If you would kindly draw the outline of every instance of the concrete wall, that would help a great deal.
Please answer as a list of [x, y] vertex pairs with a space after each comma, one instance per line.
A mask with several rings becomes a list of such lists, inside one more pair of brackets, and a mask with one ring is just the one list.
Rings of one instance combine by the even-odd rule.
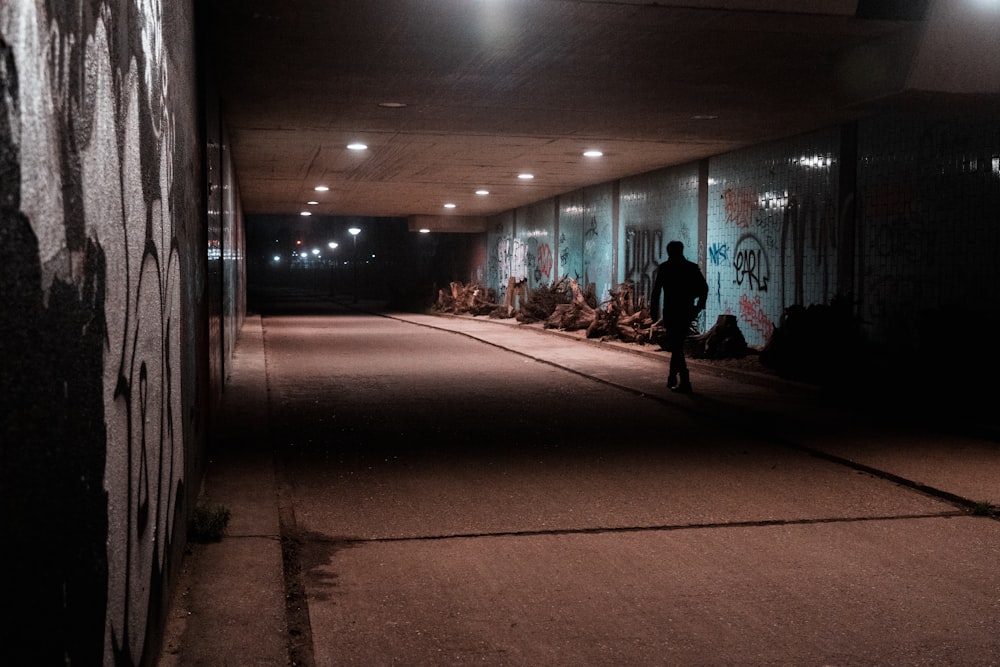
[[[702, 325], [714, 323], [720, 314], [735, 314], [749, 344], [764, 346], [789, 305], [829, 304], [837, 295], [852, 297], [872, 341], [891, 344], [900, 354], [927, 351], [964, 328], [995, 325], [1000, 297], [1000, 272], [994, 256], [1000, 240], [1000, 113], [960, 111], [948, 113], [910, 112], [874, 116], [855, 125], [837, 127], [573, 192], [495, 217], [486, 243], [490, 249], [487, 286], [504, 293], [508, 274], [528, 278], [530, 286], [551, 282], [539, 267], [542, 243], [556, 243], [544, 249], [556, 258], [551, 280], [567, 275], [596, 285], [599, 300], [625, 280], [635, 281], [639, 294], [648, 296], [654, 269], [665, 257], [665, 244], [674, 238], [685, 243], [687, 256], [701, 264], [711, 287]], [[535, 212], [554, 211], [547, 218]]]
[[[195, 62], [194, 4], [188, 0], [5, 0], [0, 6], [0, 395], [4, 562], [2, 595], [8, 614], [2, 627], [0, 664], [145, 665], [158, 650], [170, 587], [185, 543], [185, 516], [198, 491], [212, 410], [222, 386], [206, 377], [209, 366], [220, 366], [232, 342], [208, 346], [209, 310], [238, 328], [241, 286], [210, 292], [207, 278], [204, 147]], [[238, 222], [231, 217], [219, 225], [219, 237], [239, 248]]]

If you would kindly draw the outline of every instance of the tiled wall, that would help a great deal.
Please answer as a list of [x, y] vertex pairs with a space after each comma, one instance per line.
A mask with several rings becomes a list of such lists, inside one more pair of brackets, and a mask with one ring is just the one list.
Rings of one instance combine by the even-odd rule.
[[836, 291], [839, 132], [828, 131], [715, 157], [709, 161], [706, 254], [705, 274], [711, 289], [706, 313], [710, 324], [720, 314], [735, 314], [742, 332], [750, 345], [764, 345], [787, 306], [795, 304], [829, 303]]
[[[702, 327], [712, 325], [720, 314], [734, 314], [749, 345], [764, 346], [790, 305], [829, 304], [836, 297], [851, 298], [872, 342], [890, 342], [905, 349], [923, 349], [940, 342], [947, 329], [1000, 321], [1000, 266], [995, 257], [1000, 245], [1000, 124], [995, 114], [935, 116], [914, 113], [873, 117], [855, 125], [824, 130], [572, 192], [559, 197], [553, 280], [565, 275], [594, 284], [601, 299], [627, 279], [636, 282], [638, 295], [648, 296], [655, 266], [664, 258], [666, 242], [676, 239], [684, 243], [687, 257], [701, 264], [711, 289]], [[500, 279], [503, 271], [492, 269], [516, 246], [541, 247], [533, 238], [549, 240], [551, 199], [495, 218], [500, 250], [490, 258], [490, 272]], [[545, 284], [546, 273], [534, 272], [530, 284]], [[514, 270], [527, 277], [527, 264], [514, 262]]]
[[[1000, 124], [995, 117], [942, 118], [930, 115], [892, 115], [859, 123], [858, 180], [858, 251], [860, 312], [875, 339], [903, 343], [916, 350], [939, 346], [943, 336], [954, 335], [989, 321], [997, 322], [1000, 299], [1000, 271], [996, 256], [1000, 246]], [[976, 354], [975, 345], [966, 349], [969, 355]]]
[[513, 251], [515, 211], [509, 211], [495, 217], [491, 222], [491, 226], [487, 233], [488, 276], [486, 287], [496, 289], [498, 302], [503, 302], [505, 297], [509, 278], [513, 275], [518, 279], [523, 278], [523, 267], [520, 268], [521, 273], [515, 273], [512, 261]]
[[691, 164], [623, 179], [619, 191], [619, 207], [620, 229], [618, 253], [622, 258], [619, 282], [630, 280], [636, 284], [636, 293], [648, 301], [656, 266], [666, 259], [665, 245], [676, 239], [684, 244], [686, 256], [693, 261], [698, 257], [698, 164]]
[[552, 283], [554, 262], [552, 249], [555, 245], [555, 209], [551, 200], [546, 200], [519, 210], [517, 214], [517, 236], [512, 241], [512, 261], [519, 275], [526, 279], [528, 289]]
[[599, 301], [607, 297], [608, 291], [616, 287], [618, 283], [614, 278], [613, 264], [615, 243], [613, 213], [612, 184], [608, 183], [583, 189], [559, 197], [559, 232], [558, 255], [559, 277], [573, 278], [585, 290], [592, 284]]

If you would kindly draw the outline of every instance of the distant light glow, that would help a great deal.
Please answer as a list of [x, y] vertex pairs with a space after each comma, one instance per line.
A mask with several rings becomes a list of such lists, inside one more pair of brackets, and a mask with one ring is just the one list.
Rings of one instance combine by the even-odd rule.
[[351, 235], [356, 236], [360, 233], [361, 229], [357, 227], [352, 227], [348, 229], [348, 231]]
[[332, 241], [328, 243], [328, 247], [331, 249], [334, 249], [338, 247], [338, 243]]
[[312, 254], [317, 256], [320, 254], [320, 250], [317, 248], [315, 248], [312, 250]]
[[306, 252], [302, 252], [301, 251], [300, 256], [304, 258], [308, 257], [308, 253]]
[[530, 180], [534, 178], [534, 175], [530, 173], [520, 173], [522, 174], [518, 174], [518, 178], [522, 180]]
[[783, 209], [788, 206], [789, 196], [787, 191], [781, 192], [765, 192], [759, 195], [757, 203], [759, 209], [764, 210]]
[[306, 201], [307, 205], [318, 205], [319, 203], [320, 202], [313, 200], [309, 200], [311, 201]]
[[426, 228], [421, 228], [420, 230], [419, 228], [419, 233], [425, 234], [430, 232], [430, 229]]
[[302, 216], [311, 216], [312, 214], [311, 212], [307, 211], [304, 211], [300, 212], [301, 217]]
[[382, 102], [377, 105], [384, 108], [404, 108], [408, 105], [402, 102], [389, 101], [385, 102]]
[[273, 261], [276, 262], [280, 261], [280, 257], [279, 255], [275, 255], [273, 258]]
[[323, 185], [319, 185], [314, 188], [315, 191], [320, 192], [324, 192], [329, 191], [330, 187]]
[[347, 145], [348, 150], [359, 151], [365, 150], [369, 147], [366, 144], [358, 142], [352, 143]]
[[584, 156], [589, 157], [603, 157], [603, 152], [599, 150], [588, 150], [583, 153]]
[[448, 202], [450, 203], [444, 203], [444, 208], [452, 209], [456, 208], [456, 204]]
[[475, 194], [483, 196], [486, 195], [490, 194], [489, 190], [483, 189], [478, 189], [480, 190], [476, 190]]
[[830, 167], [834, 161], [831, 155], [815, 155], [813, 156], [803, 156], [796, 161], [802, 166], [808, 168], [819, 168]]

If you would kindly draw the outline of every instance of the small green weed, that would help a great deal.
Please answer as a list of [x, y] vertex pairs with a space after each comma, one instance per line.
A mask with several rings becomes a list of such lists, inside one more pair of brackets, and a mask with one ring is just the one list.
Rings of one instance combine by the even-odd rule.
[[230, 511], [223, 506], [219, 505], [214, 507], [196, 506], [188, 526], [188, 537], [190, 541], [201, 543], [216, 542], [220, 540], [225, 532], [231, 516]]
[[973, 504], [970, 511], [974, 516], [1000, 516], [1000, 507], [986, 501], [981, 501]]

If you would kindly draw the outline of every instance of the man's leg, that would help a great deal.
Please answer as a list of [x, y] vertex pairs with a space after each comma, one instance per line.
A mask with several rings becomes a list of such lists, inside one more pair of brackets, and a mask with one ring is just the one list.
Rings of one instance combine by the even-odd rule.
[[678, 382], [676, 386], [671, 389], [678, 393], [692, 393], [692, 388], [689, 376], [689, 371], [687, 367], [682, 345], [681, 350], [677, 356]]
[[674, 326], [671, 330], [669, 343], [671, 356], [668, 383], [668, 388], [679, 393], [691, 393], [692, 389], [684, 351], [684, 342], [687, 336], [687, 326]]
[[668, 332], [668, 345], [670, 353], [669, 372], [667, 385], [669, 389], [674, 389], [678, 386], [679, 376], [682, 372], [687, 376], [687, 370], [684, 358], [683, 346], [685, 335], [677, 333], [677, 327], [672, 327]]

